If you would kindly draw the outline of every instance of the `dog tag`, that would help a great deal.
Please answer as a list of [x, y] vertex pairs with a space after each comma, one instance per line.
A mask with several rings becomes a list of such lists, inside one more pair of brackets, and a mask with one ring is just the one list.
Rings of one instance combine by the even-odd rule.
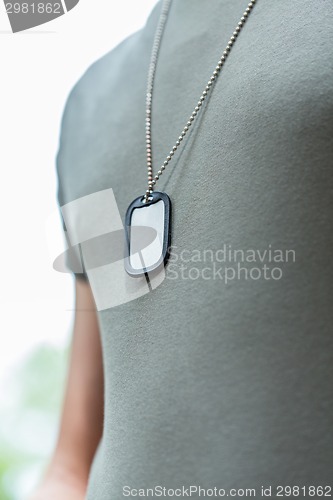
[[171, 243], [171, 203], [169, 198], [166, 193], [153, 191], [146, 203], [143, 196], [136, 198], [130, 205], [126, 213], [125, 226], [126, 240], [125, 267], [126, 271], [130, 276], [139, 277], [166, 265], [169, 255], [169, 250]]

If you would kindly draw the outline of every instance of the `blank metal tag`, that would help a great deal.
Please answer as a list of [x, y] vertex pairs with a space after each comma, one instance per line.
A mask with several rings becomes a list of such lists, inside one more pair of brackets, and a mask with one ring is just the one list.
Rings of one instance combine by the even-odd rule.
[[125, 265], [126, 272], [131, 276], [138, 277], [155, 270], [166, 264], [169, 256], [169, 250], [171, 243], [171, 203], [169, 198], [166, 193], [155, 191], [149, 196], [149, 201], [145, 202], [143, 196], [136, 198], [130, 205], [127, 210], [125, 224], [126, 242]]

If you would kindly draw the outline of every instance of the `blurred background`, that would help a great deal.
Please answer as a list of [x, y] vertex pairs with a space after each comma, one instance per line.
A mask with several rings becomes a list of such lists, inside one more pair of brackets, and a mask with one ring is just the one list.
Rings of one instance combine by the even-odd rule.
[[58, 145], [60, 122], [66, 98], [71, 88], [90, 64], [110, 50], [131, 33], [142, 27], [157, 0], [122, 0], [80, 0], [79, 4], [67, 14], [45, 25], [12, 35], [4, 4], [0, 1], [0, 128], [1, 132], [0, 163], [1, 168], [0, 207], [2, 235], [1, 242], [0, 330], [1, 334], [0, 355], [0, 500], [18, 500], [26, 498], [39, 480], [55, 442], [66, 373], [73, 315], [73, 278], [69, 275], [57, 273], [52, 267], [53, 258], [64, 249], [56, 199], [57, 182], [55, 172], [55, 157]]

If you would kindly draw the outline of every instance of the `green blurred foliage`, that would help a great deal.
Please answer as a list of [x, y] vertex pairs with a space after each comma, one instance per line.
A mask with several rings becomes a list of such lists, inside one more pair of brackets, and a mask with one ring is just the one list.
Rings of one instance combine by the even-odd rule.
[[20, 397], [20, 401], [24, 408], [33, 408], [43, 410], [43, 412], [57, 412], [61, 401], [63, 390], [65, 360], [65, 352], [57, 349], [46, 346], [42, 346], [33, 352], [19, 372], [18, 376], [21, 392]]
[[45, 345], [41, 345], [34, 350], [20, 366], [13, 370], [6, 382], [5, 406], [0, 412], [1, 425], [0, 430], [0, 500], [22, 500], [37, 479], [41, 475], [49, 457], [55, 440], [65, 381], [68, 353], [68, 349], [61, 349]]

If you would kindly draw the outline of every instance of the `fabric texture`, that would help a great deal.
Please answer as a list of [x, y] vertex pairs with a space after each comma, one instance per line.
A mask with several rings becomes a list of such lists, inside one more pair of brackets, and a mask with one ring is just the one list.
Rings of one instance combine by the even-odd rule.
[[[332, 1], [259, 0], [229, 55], [210, 97], [188, 137], [158, 183], [158, 189], [167, 192], [173, 203], [172, 243], [178, 256], [183, 249], [187, 258], [206, 249], [292, 249], [296, 259], [272, 265], [283, 270], [281, 279], [214, 279], [179, 277], [167, 270], [167, 278], [156, 289], [132, 301], [99, 312], [105, 374], [105, 430], [91, 470], [87, 499], [92, 500], [121, 500], [125, 484], [133, 488], [175, 487], [198, 485], [204, 488], [256, 488], [258, 498], [262, 485], [331, 485], [333, 465], [332, 330], [333, 87], [333, 52]], [[134, 34], [89, 68], [70, 94], [64, 115], [58, 161], [60, 206], [111, 187], [123, 218], [130, 202], [146, 190], [145, 141], [145, 87], [153, 37], [161, 6], [158, 2], [143, 29]], [[247, 3], [240, 0], [173, 0], [158, 61], [152, 116], [153, 163], [161, 165], [192, 111]], [[209, 267], [211, 263], [186, 262], [184, 266]]]

